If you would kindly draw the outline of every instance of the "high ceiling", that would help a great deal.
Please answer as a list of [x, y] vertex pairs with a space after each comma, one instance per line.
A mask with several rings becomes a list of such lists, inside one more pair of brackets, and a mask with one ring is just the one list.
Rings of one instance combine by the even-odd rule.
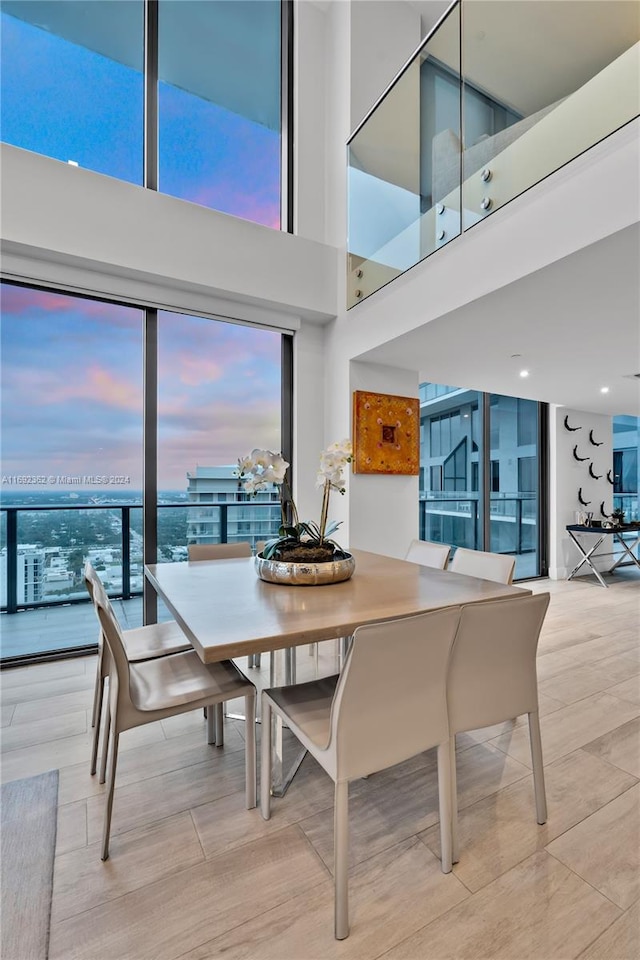
[[[638, 268], [640, 261], [640, 224], [635, 224], [568, 256], [364, 354], [359, 359], [411, 369], [419, 365], [421, 380], [442, 383], [565, 405], [570, 408], [614, 415], [623, 414], [640, 416], [640, 291]], [[527, 379], [520, 378], [522, 368], [531, 371]], [[601, 387], [609, 387], [609, 393], [600, 393]]]

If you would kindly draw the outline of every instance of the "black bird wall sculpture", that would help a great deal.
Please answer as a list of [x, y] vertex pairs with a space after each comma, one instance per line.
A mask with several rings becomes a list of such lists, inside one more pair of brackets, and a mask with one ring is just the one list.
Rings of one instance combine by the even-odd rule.
[[614, 480], [611, 475], [612, 471], [608, 469], [607, 474], [607, 478], [608, 482], [612, 485], [614, 485]]
[[601, 479], [602, 475], [596, 475], [593, 470], [593, 463], [590, 463], [589, 468], [589, 474], [592, 478], [596, 480]]
[[605, 512], [604, 507], [604, 501], [602, 501], [600, 505], [600, 513], [603, 518], [608, 519], [609, 519], [609, 515]]
[[585, 501], [582, 496], [582, 487], [580, 487], [578, 493], [578, 499], [581, 504], [585, 506], [591, 505], [591, 501]]
[[589, 457], [585, 457], [583, 458], [579, 457], [578, 453], [577, 452], [577, 444], [576, 444], [573, 449], [573, 455], [576, 460], [580, 462], [581, 462], [585, 461], [589, 459]]
[[589, 439], [592, 445], [597, 446], [603, 445], [603, 442], [598, 442], [594, 440], [593, 435], [593, 430], [590, 430], [589, 435]]
[[577, 427], [571, 427], [569, 424], [568, 419], [568, 415], [566, 415], [564, 419], [564, 425], [567, 430], [571, 432], [574, 432], [579, 430], [583, 428], [579, 426]]

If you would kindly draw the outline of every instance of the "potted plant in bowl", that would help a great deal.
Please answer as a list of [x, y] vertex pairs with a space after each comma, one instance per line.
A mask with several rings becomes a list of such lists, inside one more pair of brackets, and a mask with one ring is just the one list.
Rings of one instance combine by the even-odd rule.
[[237, 475], [242, 481], [245, 492], [253, 495], [273, 483], [279, 490], [282, 521], [276, 538], [267, 541], [262, 551], [255, 559], [258, 576], [270, 582], [287, 583], [291, 585], [310, 585], [335, 582], [349, 578], [356, 566], [352, 556], [341, 548], [331, 537], [341, 523], [328, 520], [329, 499], [332, 489], [344, 494], [344, 469], [352, 458], [352, 448], [349, 439], [331, 445], [321, 454], [317, 484], [324, 491], [319, 521], [301, 521], [286, 478], [288, 464], [280, 453], [257, 449], [238, 461]]

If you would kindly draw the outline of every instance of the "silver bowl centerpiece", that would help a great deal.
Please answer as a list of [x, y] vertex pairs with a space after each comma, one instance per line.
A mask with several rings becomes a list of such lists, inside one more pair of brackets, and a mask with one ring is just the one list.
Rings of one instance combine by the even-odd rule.
[[355, 569], [355, 559], [351, 554], [344, 552], [335, 555], [334, 559], [317, 562], [313, 561], [289, 561], [277, 559], [266, 559], [259, 553], [255, 558], [256, 571], [259, 578], [267, 582], [292, 586], [311, 586], [333, 584], [348, 580], [352, 575]]

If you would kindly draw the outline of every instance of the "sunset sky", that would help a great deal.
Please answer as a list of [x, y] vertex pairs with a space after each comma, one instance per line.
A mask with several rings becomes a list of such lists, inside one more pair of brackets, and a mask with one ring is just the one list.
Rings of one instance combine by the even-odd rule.
[[[131, 491], [142, 488], [142, 316], [141, 310], [3, 284], [1, 294], [2, 408], [0, 446], [3, 475], [129, 475]], [[280, 334], [220, 322], [162, 312], [159, 316], [159, 489], [185, 490], [187, 472], [201, 466], [233, 463], [256, 446], [280, 449]], [[142, 73], [3, 12], [1, 16], [2, 141], [137, 184], [142, 183]], [[160, 189], [170, 194], [273, 227], [279, 228], [280, 133], [164, 82], [160, 86]]]
[[[3, 284], [0, 290], [2, 368], [0, 442], [3, 475], [130, 475], [130, 490], [140, 490], [142, 478], [142, 314], [141, 310]], [[159, 375], [159, 489], [185, 490], [187, 472], [197, 467], [233, 463], [256, 446], [280, 449], [280, 334], [223, 322], [160, 312], [158, 363]]]

